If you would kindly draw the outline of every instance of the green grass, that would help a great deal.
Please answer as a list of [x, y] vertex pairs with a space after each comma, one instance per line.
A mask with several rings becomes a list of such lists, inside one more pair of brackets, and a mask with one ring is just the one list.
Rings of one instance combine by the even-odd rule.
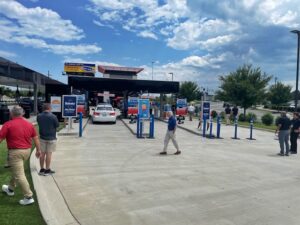
[[[255, 128], [260, 129], [262, 129], [272, 131], [276, 132], [275, 131], [277, 127], [277, 126], [273, 124], [273, 125], [268, 126], [264, 124], [259, 122], [255, 122], [253, 125], [255, 130]], [[247, 122], [239, 122], [241, 121], [238, 122], [239, 126], [245, 127], [249, 127], [251, 125]]]
[[[31, 175], [30, 171], [29, 160], [25, 164], [25, 173], [29, 183], [34, 195], [35, 203], [31, 205], [25, 206], [21, 206], [18, 201], [23, 198], [23, 194], [18, 186], [15, 190], [15, 195], [11, 197], [6, 195], [5, 193], [1, 193], [0, 206], [0, 224], [3, 225], [46, 225], [39, 209], [36, 195], [32, 181]], [[6, 143], [4, 140], [0, 145], [0, 185], [4, 184], [8, 184], [10, 180], [10, 170], [3, 167], [6, 161], [7, 155], [7, 150]]]

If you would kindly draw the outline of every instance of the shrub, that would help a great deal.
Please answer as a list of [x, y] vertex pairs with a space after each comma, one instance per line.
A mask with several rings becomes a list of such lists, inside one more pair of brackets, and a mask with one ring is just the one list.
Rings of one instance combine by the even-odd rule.
[[255, 122], [257, 119], [257, 115], [253, 113], [248, 113], [246, 116], [246, 121], [250, 122], [252, 118], [253, 122]]
[[235, 120], [235, 118], [233, 114], [230, 115], [230, 120], [233, 121]]
[[225, 112], [223, 110], [220, 114], [221, 119], [224, 120], [225, 118]]
[[212, 110], [211, 113], [212, 118], [216, 118], [218, 115], [218, 113], [214, 110]]
[[261, 119], [263, 124], [267, 125], [268, 126], [272, 125], [274, 121], [274, 117], [271, 113], [267, 113], [263, 115]]
[[247, 121], [246, 120], [246, 118], [244, 114], [242, 112], [238, 117], [238, 121], [243, 122]]
[[275, 125], [279, 124], [278, 123], [279, 118], [280, 120], [280, 116], [279, 116], [277, 117], [276, 117], [275, 121]]

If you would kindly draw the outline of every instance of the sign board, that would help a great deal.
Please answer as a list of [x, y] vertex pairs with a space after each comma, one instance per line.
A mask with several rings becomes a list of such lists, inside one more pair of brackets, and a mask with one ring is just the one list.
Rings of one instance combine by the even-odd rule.
[[140, 119], [148, 119], [150, 116], [150, 103], [149, 99], [139, 99], [138, 102], [138, 114]]
[[187, 107], [187, 99], [177, 99], [176, 104], [177, 108], [183, 108]]
[[137, 115], [138, 113], [138, 98], [136, 97], [129, 97], [128, 99], [128, 103], [127, 105], [128, 109], [127, 114], [130, 115]]
[[51, 107], [51, 111], [54, 112], [61, 112], [61, 97], [59, 96], [51, 96], [50, 101]]
[[90, 73], [94, 74], [95, 72], [95, 64], [76, 63], [65, 63], [64, 66], [64, 71], [67, 73]]
[[75, 95], [63, 95], [62, 113], [62, 117], [66, 118], [67, 117], [77, 117], [77, 96]]
[[138, 98], [136, 97], [129, 97], [128, 100], [128, 107], [138, 107]]
[[202, 111], [203, 119], [209, 119], [210, 117], [210, 102], [206, 101], [203, 101], [202, 104]]

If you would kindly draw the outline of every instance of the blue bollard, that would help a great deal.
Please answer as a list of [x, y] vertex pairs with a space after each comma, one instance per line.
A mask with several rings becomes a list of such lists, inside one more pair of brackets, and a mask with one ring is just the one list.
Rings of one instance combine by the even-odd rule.
[[235, 127], [234, 137], [232, 137], [232, 139], [239, 140], [239, 138], [237, 136], [237, 130], [238, 124], [236, 116], [235, 119], [235, 125], [234, 123]]
[[149, 138], [154, 138], [154, 117], [152, 114], [150, 117], [150, 125], [149, 134]]
[[206, 135], [206, 119], [204, 116], [203, 121], [203, 137], [207, 136]]
[[83, 116], [81, 111], [79, 114], [79, 137], [82, 137], [83, 129], [82, 122]]
[[213, 122], [211, 117], [210, 122], [210, 131], [209, 138], [214, 138], [213, 133], [212, 135], [213, 126]]
[[140, 122], [139, 115], [137, 115], [137, 128], [136, 137], [139, 138], [140, 128]]
[[251, 140], [257, 140], [253, 138], [253, 121], [251, 118], [250, 123], [250, 137], [246, 139]]
[[217, 138], [220, 139], [221, 138], [220, 135], [221, 123], [221, 119], [219, 115], [217, 118]]

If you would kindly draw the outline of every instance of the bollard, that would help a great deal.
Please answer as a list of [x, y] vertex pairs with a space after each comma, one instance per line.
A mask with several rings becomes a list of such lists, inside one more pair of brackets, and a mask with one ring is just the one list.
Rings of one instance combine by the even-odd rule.
[[237, 136], [237, 130], [238, 124], [236, 116], [235, 119], [235, 125], [234, 123], [235, 128], [234, 137], [232, 137], [232, 139], [239, 140], [239, 138]]
[[82, 122], [83, 116], [81, 111], [79, 114], [79, 137], [82, 137], [83, 127], [82, 126]]
[[204, 117], [203, 120], [203, 137], [207, 136], [206, 135], [206, 117]]
[[154, 138], [154, 117], [152, 114], [150, 117], [150, 123], [149, 134], [149, 138]]
[[139, 138], [140, 130], [140, 122], [139, 115], [137, 115], [137, 128], [136, 137]]
[[213, 134], [212, 135], [213, 125], [213, 121], [211, 116], [210, 121], [210, 132], [209, 137], [210, 139], [215, 138]]
[[220, 139], [221, 139], [220, 135], [221, 123], [221, 119], [219, 115], [217, 118], [217, 138]]
[[253, 119], [251, 119], [250, 122], [250, 137], [246, 139], [251, 140], [257, 140], [253, 138]]

